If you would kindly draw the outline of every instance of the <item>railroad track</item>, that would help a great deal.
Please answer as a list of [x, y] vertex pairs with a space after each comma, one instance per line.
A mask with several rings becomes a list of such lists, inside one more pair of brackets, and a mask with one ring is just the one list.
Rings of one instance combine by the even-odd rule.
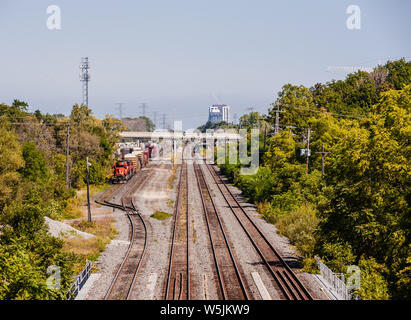
[[132, 193], [142, 188], [150, 178], [147, 171], [131, 181], [129, 186], [127, 186], [127, 190], [121, 198], [121, 205], [116, 203], [112, 203], [106, 200], [102, 202], [95, 201], [99, 204], [115, 208], [125, 211], [130, 223], [130, 242], [126, 254], [121, 263], [104, 297], [104, 300], [128, 300], [130, 297], [145, 254], [147, 243], [147, 227], [144, 219], [141, 214], [135, 206], [132, 197]]
[[210, 190], [200, 166], [195, 163], [194, 165], [194, 169], [200, 194], [212, 251], [214, 259], [218, 281], [218, 290], [219, 299], [228, 300], [248, 300], [249, 298], [248, 290], [246, 289], [245, 282], [238, 267], [226, 235], [223, 225], [221, 221]]
[[168, 271], [165, 287], [165, 300], [190, 300], [190, 272], [189, 255], [190, 257], [189, 225], [188, 194], [187, 163], [183, 163], [180, 170], [180, 174], [176, 201], [174, 209], [174, 219]]
[[290, 300], [313, 300], [313, 298], [292, 270], [277, 251], [271, 244], [260, 229], [254, 222], [237, 200], [221, 177], [211, 165], [206, 165], [215, 182], [230, 208], [264, 263], [276, 284], [282, 293], [285, 299]]

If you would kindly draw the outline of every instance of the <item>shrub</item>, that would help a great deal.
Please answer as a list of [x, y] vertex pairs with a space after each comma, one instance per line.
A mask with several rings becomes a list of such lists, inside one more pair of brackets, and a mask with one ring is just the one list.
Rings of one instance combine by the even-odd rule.
[[160, 220], [164, 220], [172, 216], [172, 215], [165, 212], [162, 212], [158, 211], [154, 213], [150, 216], [150, 217]]
[[273, 207], [271, 203], [267, 201], [265, 201], [263, 202], [257, 203], [257, 211], [261, 214], [264, 219], [270, 223], [275, 224], [273, 223], [277, 222], [279, 212], [277, 211], [275, 207]]
[[335, 272], [340, 273], [346, 273], [346, 267], [353, 264], [357, 257], [353, 254], [351, 245], [348, 243], [334, 242], [336, 243], [327, 243], [323, 244], [319, 250], [321, 256], [324, 260], [328, 267]]
[[304, 204], [304, 205], [287, 213], [280, 216], [279, 217], [276, 225], [279, 230], [280, 234], [284, 235], [289, 238], [292, 244], [294, 244], [300, 253], [306, 256], [312, 256], [313, 254], [315, 243], [314, 233], [320, 220], [316, 216], [316, 212], [310, 204]]
[[359, 262], [359, 266], [361, 271], [361, 278], [360, 289], [356, 290], [356, 294], [358, 294], [361, 299], [366, 300], [386, 300], [390, 298], [387, 281], [384, 276], [387, 271], [385, 266], [377, 263], [374, 258], [367, 259], [362, 257]]

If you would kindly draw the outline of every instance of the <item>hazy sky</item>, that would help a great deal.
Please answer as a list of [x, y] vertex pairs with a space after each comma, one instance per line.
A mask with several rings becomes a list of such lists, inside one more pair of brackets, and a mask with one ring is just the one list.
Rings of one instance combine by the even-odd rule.
[[[269, 104], [273, 102], [284, 83], [311, 85], [315, 83], [344, 78], [345, 73], [331, 73], [327, 71], [328, 66], [373, 66], [388, 59], [411, 57], [411, 1], [353, 0], [329, 0], [245, 1], [237, 0], [179, 1], [122, 1], [0, 0], [0, 37], [1, 41], [0, 78], [0, 102], [10, 103], [16, 98], [29, 102], [32, 111], [38, 108], [43, 112], [68, 114], [73, 104], [81, 102], [81, 85], [79, 81], [79, 64], [81, 56], [88, 56], [90, 61], [89, 105], [96, 116], [101, 118], [107, 113], [119, 115], [115, 102], [124, 102], [123, 116], [141, 116], [140, 102], [147, 102], [147, 115], [167, 113], [167, 120], [182, 120], [185, 129], [203, 124], [207, 120], [208, 106], [219, 101], [232, 106], [232, 114], [242, 115], [251, 106], [261, 112], [266, 112]], [[346, 25], [347, 7], [353, 3], [361, 8], [361, 30], [349, 30]], [[61, 30], [48, 30], [46, 23], [49, 16], [46, 12], [48, 5], [58, 5], [61, 10]]]

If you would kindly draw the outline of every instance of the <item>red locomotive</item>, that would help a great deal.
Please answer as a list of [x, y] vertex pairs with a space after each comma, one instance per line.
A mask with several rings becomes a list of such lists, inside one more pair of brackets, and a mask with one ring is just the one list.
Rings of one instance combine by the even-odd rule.
[[128, 181], [136, 172], [136, 170], [133, 162], [128, 160], [123, 160], [125, 161], [119, 161], [113, 164], [113, 174], [112, 178], [114, 183], [119, 183]]
[[131, 160], [125, 160], [127, 163], [129, 170], [131, 174], [131, 176], [135, 175], [136, 171], [136, 168], [134, 162]]

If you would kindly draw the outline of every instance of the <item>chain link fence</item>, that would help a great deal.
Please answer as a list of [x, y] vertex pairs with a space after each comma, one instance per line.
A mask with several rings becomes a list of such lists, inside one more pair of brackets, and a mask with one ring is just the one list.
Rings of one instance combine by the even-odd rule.
[[67, 296], [68, 300], [74, 300], [82, 288], [89, 277], [91, 273], [91, 262], [87, 260], [85, 268], [82, 271], [77, 277], [75, 281], [70, 288], [67, 293]]
[[329, 285], [335, 290], [339, 297], [343, 300], [359, 300], [359, 297], [351, 292], [346, 286], [345, 281], [344, 274], [336, 274], [330, 269], [321, 261], [319, 257], [315, 256], [316, 262], [322, 276]]

